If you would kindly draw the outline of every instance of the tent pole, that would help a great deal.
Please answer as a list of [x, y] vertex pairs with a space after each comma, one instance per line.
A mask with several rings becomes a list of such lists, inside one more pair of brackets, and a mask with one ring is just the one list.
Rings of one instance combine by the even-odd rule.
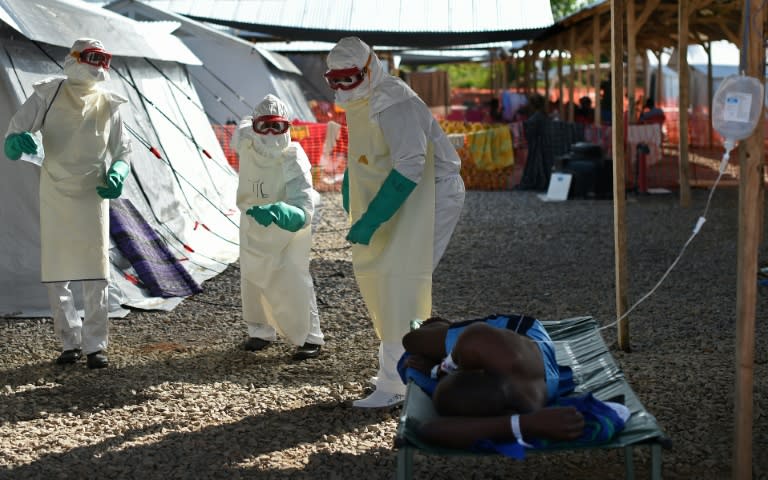
[[[764, 204], [764, 192], [762, 187], [764, 154], [763, 150], [764, 132], [763, 126], [764, 120], [761, 112], [759, 126], [744, 142], [746, 152], [740, 164], [738, 255], [736, 349], [735, 435], [732, 474], [734, 479], [752, 479], [753, 398], [754, 356], [758, 250], [760, 245]], [[746, 74], [759, 79], [764, 83], [765, 53], [763, 39], [765, 14], [761, 0], [747, 0], [744, 5], [742, 31], [746, 28], [750, 35], [742, 44], [742, 63], [746, 58], [746, 65], [740, 65]]]
[[[625, 0], [611, 0], [611, 42], [612, 126], [611, 130], [613, 150], [613, 191], [614, 209], [615, 275], [616, 311], [617, 319], [622, 318], [628, 308], [627, 293], [628, 276], [627, 269], [625, 214], [626, 201], [625, 196], [625, 155], [623, 146], [625, 137], [623, 107], [624, 90], [623, 57], [624, 49], [623, 38], [624, 34]], [[619, 347], [626, 352], [630, 351], [629, 338], [628, 317], [618, 322], [617, 338]]]
[[636, 117], [635, 99], [636, 81], [636, 38], [638, 27], [635, 16], [635, 4], [634, 0], [629, 0], [626, 4], [627, 28], [627, 81], [628, 103], [628, 124], [634, 124]]
[[569, 77], [568, 81], [569, 99], [567, 114], [567, 119], [570, 123], [574, 121], [574, 107], [576, 102], [575, 95], [576, 64], [576, 31], [572, 28], [569, 33], [568, 47], [570, 55], [569, 64]]
[[657, 69], [656, 74], [657, 78], [656, 85], [656, 91], [654, 95], [655, 102], [657, 106], [661, 107], [664, 101], [663, 76], [663, 70], [662, 57], [663, 49], [658, 49], [660, 50], [654, 52], [657, 59]]
[[601, 74], [600, 64], [601, 60], [600, 27], [600, 17], [597, 12], [593, 17], [593, 42], [592, 46], [594, 67], [594, 75], [593, 79], [594, 89], [594, 123], [596, 126], [600, 126], [602, 122], [601, 113], [601, 98], [600, 94]]
[[707, 138], [708, 148], [713, 149], [712, 109], [712, 101], [714, 93], [713, 90], [713, 76], [712, 53], [712, 43], [710, 41], [704, 43], [704, 47], [707, 54], [707, 84], [708, 106]]
[[691, 200], [691, 193], [689, 175], [688, 125], [689, 89], [689, 74], [687, 57], [690, 13], [689, 0], [680, 0], [678, 6], [678, 62], [679, 96], [678, 100], [679, 114], [679, 166], [678, 170], [679, 178], [679, 199], [681, 207], [686, 208], [690, 206]]
[[563, 80], [564, 82], [563, 73], [563, 52], [562, 37], [559, 37], [557, 43], [558, 54], [557, 65], [558, 89], [558, 102], [559, 106], [558, 113], [560, 119], [564, 119], [564, 89]]
[[546, 100], [546, 105], [548, 105], [550, 101], [550, 81], [549, 74], [551, 54], [551, 50], [545, 50], [545, 56], [543, 60], [544, 89], [544, 96]]

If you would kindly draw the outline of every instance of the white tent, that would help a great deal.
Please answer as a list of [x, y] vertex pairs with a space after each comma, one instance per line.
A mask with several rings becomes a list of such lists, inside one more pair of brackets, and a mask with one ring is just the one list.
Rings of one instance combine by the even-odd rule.
[[[186, 66], [201, 63], [177, 38], [103, 9], [72, 0], [0, 0], [0, 127], [4, 132], [13, 114], [31, 93], [33, 83], [61, 73], [60, 65], [74, 40], [81, 37], [99, 38], [114, 55], [110, 80], [103, 86], [128, 98], [130, 103], [120, 106], [124, 125], [133, 132], [132, 173], [127, 180], [122, 197], [130, 200], [198, 283], [216, 275], [237, 258], [238, 220], [235, 203], [237, 175], [228, 165], [187, 74]], [[50, 315], [45, 287], [40, 282], [39, 198], [39, 166], [25, 161], [12, 162], [0, 155], [0, 216], [4, 224], [0, 231], [0, 316], [45, 316]], [[113, 247], [110, 254], [113, 266], [110, 290], [114, 315], [124, 314], [119, 305], [150, 309], [172, 309], [181, 299], [149, 298], [147, 292], [126, 279], [125, 271], [131, 267]], [[156, 147], [163, 159], [157, 159], [149, 150], [150, 145]]]
[[190, 75], [212, 123], [223, 124], [227, 121], [237, 121], [244, 116], [251, 114], [255, 105], [267, 94], [275, 95], [286, 103], [292, 111], [294, 118], [314, 122], [315, 118], [299, 85], [302, 72], [287, 58], [280, 54], [257, 47], [253, 44], [224, 32], [224, 27], [213, 27], [164, 10], [158, 9], [138, 1], [120, 0], [104, 7], [138, 21], [165, 22], [168, 29], [203, 61], [203, 65], [190, 67]]
[[[687, 53], [687, 59], [689, 67], [689, 95], [690, 105], [695, 108], [700, 108], [708, 106], [711, 99], [708, 94], [707, 67], [707, 55], [705, 49], [700, 45], [689, 45]], [[721, 81], [727, 76], [737, 74], [740, 54], [738, 47], [727, 41], [711, 42], [711, 55], [713, 83], [713, 92], [716, 91]], [[677, 49], [671, 49], [667, 52], [662, 53], [663, 77], [663, 88], [662, 97], [666, 103], [677, 103], [679, 92], [678, 69], [678, 58]], [[655, 63], [649, 72], [649, 76], [655, 76], [658, 69], [657, 61], [654, 55], [648, 54], [649, 60]], [[648, 79], [646, 84], [650, 85], [653, 80]]]

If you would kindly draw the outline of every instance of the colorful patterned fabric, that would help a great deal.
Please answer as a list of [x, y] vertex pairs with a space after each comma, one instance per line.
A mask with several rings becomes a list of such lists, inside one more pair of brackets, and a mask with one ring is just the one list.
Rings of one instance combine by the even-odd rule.
[[514, 156], [512, 142], [512, 138], [508, 126], [498, 126], [472, 132], [467, 135], [467, 141], [475, 166], [481, 170], [495, 170], [514, 165]]
[[132, 265], [140, 281], [139, 286], [147, 289], [151, 296], [164, 298], [188, 296], [202, 292], [202, 289], [170, 251], [160, 236], [144, 219], [129, 199], [115, 199], [110, 202], [110, 235], [120, 251]]

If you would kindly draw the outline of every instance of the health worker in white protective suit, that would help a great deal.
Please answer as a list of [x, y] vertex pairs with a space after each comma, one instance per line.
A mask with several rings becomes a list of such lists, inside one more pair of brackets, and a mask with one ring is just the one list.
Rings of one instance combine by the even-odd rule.
[[[129, 141], [124, 135], [118, 106], [127, 100], [118, 95], [99, 89], [97, 83], [107, 79], [111, 57], [99, 40], [80, 39], [75, 41], [64, 63], [65, 78], [50, 78], [33, 85], [34, 91], [11, 120], [4, 142], [5, 156], [16, 161], [24, 154], [36, 154], [39, 149], [31, 132], [41, 131], [45, 155], [40, 174], [40, 213], [42, 281], [47, 284], [55, 331], [63, 344], [63, 350], [56, 362], [60, 364], [76, 363], [85, 352], [89, 369], [108, 367], [108, 359], [104, 350], [108, 347], [109, 209], [108, 199], [119, 197], [130, 169], [127, 156], [131, 151]], [[70, 286], [70, 281], [82, 281], [85, 317], [82, 321], [75, 306]]]
[[466, 193], [460, 174], [460, 160], [454, 148], [424, 102], [400, 79], [385, 72], [379, 59], [369, 46], [356, 37], [340, 39], [327, 56], [328, 69], [324, 77], [335, 92], [336, 102], [346, 110], [349, 136], [348, 164], [342, 187], [344, 206], [350, 216], [351, 226], [347, 238], [352, 244], [353, 269], [380, 341], [378, 373], [374, 380], [376, 389], [369, 397], [353, 402], [354, 406], [371, 408], [395, 405], [403, 401], [405, 389], [397, 373], [396, 364], [404, 351], [401, 341], [414, 319], [425, 319], [431, 316], [432, 274], [446, 248], [459, 218]]
[[309, 269], [311, 241], [311, 222], [318, 194], [312, 188], [311, 165], [300, 143], [291, 142], [287, 106], [275, 96], [267, 95], [255, 109], [252, 116], [243, 118], [231, 143], [239, 155], [239, 183], [237, 195], [237, 205], [241, 211], [240, 228], [240, 258], [242, 306], [249, 337], [244, 346], [248, 351], [259, 351], [276, 341], [278, 332], [298, 347], [293, 356], [294, 361], [317, 357], [324, 342], [321, 330], [313, 282]]

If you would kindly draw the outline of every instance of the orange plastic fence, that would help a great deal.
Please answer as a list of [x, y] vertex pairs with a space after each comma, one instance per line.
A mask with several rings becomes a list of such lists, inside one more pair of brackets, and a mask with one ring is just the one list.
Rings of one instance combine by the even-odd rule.
[[[348, 143], [346, 121], [343, 111], [316, 106], [318, 113], [326, 112], [322, 123], [307, 123], [295, 122], [292, 128], [292, 138], [300, 143], [309, 157], [312, 168], [314, 188], [320, 191], [339, 191], [347, 161]], [[637, 144], [625, 142], [626, 176], [626, 188], [631, 190], [646, 191], [653, 188], [665, 188], [674, 189], [678, 187], [678, 144], [679, 140], [677, 107], [663, 106], [667, 120], [662, 127], [662, 146], [656, 155], [649, 156], [637, 150]], [[478, 168], [467, 145], [456, 148], [462, 160], [461, 174], [468, 189], [497, 190], [510, 189], [518, 184], [527, 159], [527, 148], [522, 121], [508, 124], [512, 138], [515, 165], [493, 170]], [[689, 120], [690, 169], [689, 176], [693, 184], [709, 182], [717, 176], [717, 167], [722, 153], [722, 140], [716, 131], [712, 132], [712, 148], [708, 140], [709, 120], [706, 110], [698, 110], [691, 113]], [[602, 146], [607, 157], [612, 157], [611, 126], [585, 125], [585, 140]], [[213, 128], [229, 163], [235, 170], [239, 169], [238, 156], [229, 146], [235, 125], [214, 125]], [[330, 119], [342, 124], [337, 139], [330, 153], [323, 154]], [[738, 157], [734, 152], [731, 156], [731, 166], [726, 176], [737, 171]], [[470, 123], [464, 123], [467, 132], [481, 128]], [[768, 122], [763, 122], [766, 129], [766, 143], [768, 147]]]
[[212, 128], [229, 164], [235, 171], [239, 171], [239, 159], [237, 154], [230, 146], [231, 139], [236, 129], [236, 125], [219, 125], [213, 124]]
[[[315, 189], [319, 191], [340, 190], [341, 182], [346, 163], [348, 148], [347, 126], [342, 124], [338, 137], [332, 150], [327, 155], [323, 153], [328, 125], [324, 123], [310, 123], [294, 122], [291, 128], [292, 140], [299, 142], [309, 158], [312, 167], [313, 185]], [[237, 154], [230, 146], [230, 142], [235, 130], [236, 125], [213, 125], [213, 129], [226, 157], [228, 162], [235, 170], [239, 172], [239, 159]]]
[[[310, 123], [294, 122], [291, 128], [292, 139], [299, 142], [309, 158], [312, 168], [314, 188], [318, 191], [339, 191], [347, 163], [348, 147], [348, 133], [346, 124], [342, 125], [335, 140], [327, 137], [328, 123]], [[324, 152], [327, 143], [331, 151]]]

